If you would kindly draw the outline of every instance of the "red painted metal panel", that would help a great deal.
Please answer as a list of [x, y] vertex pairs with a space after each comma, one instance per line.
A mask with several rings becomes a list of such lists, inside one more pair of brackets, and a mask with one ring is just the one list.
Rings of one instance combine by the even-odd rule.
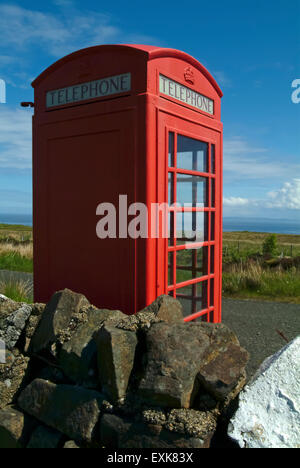
[[[168, 203], [168, 172], [172, 172], [175, 178], [174, 193], [176, 192], [176, 136], [175, 141], [175, 168], [168, 169], [168, 132], [206, 142], [216, 147], [216, 175], [209, 172], [208, 179], [215, 179], [215, 207], [211, 207], [212, 191], [209, 187], [209, 206], [202, 209], [207, 213], [215, 213], [215, 240], [205, 242], [204, 246], [214, 246], [215, 270], [202, 277], [200, 281], [208, 281], [207, 292], [210, 297], [210, 280], [214, 279], [214, 303], [185, 320], [201, 317], [217, 322], [221, 320], [222, 191], [222, 125], [220, 121], [220, 103], [222, 92], [209, 72], [192, 57], [180, 51], [147, 46], [110, 45], [93, 47], [76, 52], [56, 62], [34, 81], [35, 99], [33, 166], [34, 180], [34, 243], [35, 301], [48, 301], [54, 291], [66, 287], [86, 294], [90, 301], [101, 307], [118, 308], [129, 314], [135, 313], [150, 303], [159, 295], [176, 289], [176, 285], [168, 288], [168, 251], [172, 252], [166, 239], [149, 237], [145, 239], [98, 239], [96, 235], [96, 206], [102, 202], [114, 203], [118, 209], [118, 195], [128, 195], [128, 204], [135, 202], [145, 203], [149, 209], [149, 227], [151, 227], [151, 203]], [[125, 73], [131, 73], [131, 89], [127, 92], [79, 102], [69, 102], [55, 108], [46, 108], [46, 92], [82, 84]], [[214, 111], [211, 115], [187, 102], [179, 102], [178, 98], [160, 93], [159, 76], [163, 75], [184, 87], [214, 101]], [[206, 173], [182, 169], [181, 174], [207, 177]], [[196, 285], [197, 279], [181, 283], [185, 285]], [[185, 247], [180, 246], [172, 250], [183, 251]], [[213, 215], [209, 214], [209, 231]], [[172, 269], [176, 275], [176, 259]], [[208, 263], [212, 253], [208, 248]]]

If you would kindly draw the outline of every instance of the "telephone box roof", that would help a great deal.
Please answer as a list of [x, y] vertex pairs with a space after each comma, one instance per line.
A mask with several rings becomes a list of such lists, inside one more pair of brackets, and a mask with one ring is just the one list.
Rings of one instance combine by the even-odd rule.
[[216, 81], [204, 66], [192, 56], [179, 50], [146, 45], [134, 45], [121, 44], [119, 45], [103, 45], [95, 46], [79, 50], [64, 57], [53, 64], [40, 74], [31, 84], [34, 88], [38, 85], [48, 76], [66, 63], [81, 56], [85, 56], [102, 50], [105, 51], [113, 50], [111, 51], [123, 50], [138, 55], [142, 55], [145, 57], [145, 61], [149, 61], [160, 58], [168, 57], [182, 60], [193, 66], [200, 71], [213, 86], [220, 97], [224, 96]]

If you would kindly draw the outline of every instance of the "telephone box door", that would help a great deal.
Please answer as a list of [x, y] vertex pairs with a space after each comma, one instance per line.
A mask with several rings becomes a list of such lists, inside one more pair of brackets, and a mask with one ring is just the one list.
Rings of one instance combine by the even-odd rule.
[[218, 131], [165, 114], [161, 112], [158, 127], [159, 142], [165, 142], [158, 145], [160, 153], [158, 158], [159, 162], [158, 196], [160, 203], [168, 201], [168, 211], [169, 239], [160, 239], [158, 249], [158, 268], [164, 267], [164, 287], [168, 294], [179, 300], [183, 305], [185, 321], [198, 320], [218, 323], [221, 319], [221, 293], [222, 201], [221, 135]]

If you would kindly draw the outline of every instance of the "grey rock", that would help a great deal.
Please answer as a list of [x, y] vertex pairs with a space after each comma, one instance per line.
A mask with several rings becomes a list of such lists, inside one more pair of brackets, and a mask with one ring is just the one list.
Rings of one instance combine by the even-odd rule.
[[238, 342], [236, 337], [226, 326], [203, 323], [182, 323], [174, 324], [158, 323], [153, 325], [146, 334], [147, 357], [144, 374], [139, 386], [139, 393], [149, 405], [173, 408], [190, 408], [199, 390], [199, 383], [196, 377], [201, 368], [230, 343]]
[[31, 345], [29, 351], [34, 353], [38, 353], [43, 350], [51, 351], [55, 356], [65, 342], [69, 341], [71, 337], [82, 323], [85, 323], [87, 319], [87, 310], [90, 305], [87, 299], [83, 295], [75, 293], [67, 289], [54, 294], [49, 302], [46, 306], [40, 321], [31, 341]]
[[105, 321], [109, 321], [109, 319], [119, 313], [118, 311], [104, 310], [100, 310], [91, 308], [88, 312], [87, 320], [84, 324], [80, 325], [69, 341], [64, 344], [59, 354], [58, 361], [60, 367], [68, 378], [75, 383], [90, 388], [96, 388], [98, 384], [97, 355], [97, 347], [94, 337], [97, 332]]
[[215, 424], [206, 428], [208, 429], [202, 432], [202, 437], [192, 437], [183, 433], [172, 432], [157, 424], [146, 424], [138, 422], [134, 422], [122, 418], [118, 416], [105, 414], [101, 419], [100, 428], [100, 438], [102, 445], [106, 448], [152, 448], [159, 449], [194, 448], [209, 448], [211, 440], [215, 430]]
[[97, 424], [100, 415], [103, 396], [99, 393], [95, 391], [85, 389], [77, 386], [65, 385], [57, 385], [40, 379], [36, 379], [22, 392], [18, 399], [18, 404], [23, 410], [37, 419], [44, 424], [62, 433], [73, 440], [79, 441], [91, 441], [93, 437], [93, 433]]
[[14, 402], [19, 390], [21, 385], [25, 378], [29, 363], [29, 358], [24, 356], [16, 349], [12, 350], [13, 351], [6, 350], [5, 357], [6, 355], [6, 362], [0, 365], [0, 409], [2, 409], [11, 403]]
[[24, 346], [21, 350], [24, 354], [28, 354], [29, 352], [31, 340], [38, 326], [45, 308], [45, 304], [37, 303], [36, 303], [32, 305], [32, 311], [30, 316], [26, 324], [24, 332]]
[[152, 313], [160, 320], [169, 323], [178, 323], [183, 322], [183, 308], [180, 302], [170, 296], [166, 295], [161, 295], [151, 304], [143, 310], [138, 313], [141, 314]]
[[245, 370], [249, 357], [248, 352], [236, 344], [230, 342], [227, 347], [214, 357], [209, 363], [202, 367], [198, 375], [201, 388], [215, 399], [222, 402], [226, 401], [234, 389], [238, 386], [238, 393], [246, 383], [246, 374]]
[[165, 322], [170, 323], [183, 323], [183, 312], [182, 306], [178, 300], [166, 295], [161, 295], [154, 302], [144, 309], [138, 312], [137, 314], [128, 316], [125, 315], [115, 318], [111, 325], [121, 329], [137, 332], [138, 331], [146, 331], [155, 323]]
[[80, 448], [76, 443], [75, 441], [70, 441], [66, 442], [63, 448], [66, 449], [78, 449]]
[[1, 294], [0, 295], [0, 322], [8, 316], [13, 312], [17, 310], [20, 306], [19, 303], [16, 302], [12, 300]]
[[31, 436], [30, 440], [26, 448], [36, 449], [45, 448], [50, 449], [59, 448], [64, 438], [64, 435], [57, 431], [53, 429], [43, 426], [38, 426], [34, 431]]
[[107, 325], [99, 331], [96, 338], [98, 350], [98, 363], [99, 377], [102, 390], [113, 403], [117, 402], [125, 398], [127, 388], [134, 363], [137, 340], [136, 334], [134, 332], [118, 329]]
[[192, 409], [173, 409], [169, 413], [164, 427], [171, 432], [175, 432], [179, 434], [183, 434], [198, 439], [206, 439], [207, 435], [211, 436], [215, 432], [217, 424], [216, 423], [217, 418], [219, 415], [219, 411], [199, 411]]
[[39, 378], [43, 380], [47, 380], [53, 383], [58, 384], [71, 384], [70, 380], [66, 377], [62, 370], [56, 367], [52, 366], [45, 366], [36, 376], [36, 378]]
[[[27, 321], [30, 316], [32, 311], [32, 307], [27, 304], [19, 304], [15, 303], [17, 307], [17, 309], [9, 313], [4, 315], [4, 313], [1, 314], [2, 318], [0, 320], [0, 338], [5, 342], [6, 346], [9, 350], [13, 349], [18, 341], [21, 334], [25, 327]], [[12, 304], [9, 302], [10, 306]], [[9, 306], [9, 310], [11, 310]]]
[[0, 448], [24, 448], [29, 440], [30, 435], [32, 431], [36, 426], [36, 422], [31, 418], [15, 408], [10, 406], [9, 406], [0, 411]]

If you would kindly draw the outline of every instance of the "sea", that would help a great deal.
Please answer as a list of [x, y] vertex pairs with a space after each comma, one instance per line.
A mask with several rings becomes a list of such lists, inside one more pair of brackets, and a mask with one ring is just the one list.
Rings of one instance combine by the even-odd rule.
[[30, 214], [1, 214], [0, 212], [0, 224], [25, 225], [23, 226], [32, 226], [32, 215]]
[[300, 235], [300, 218], [299, 216], [293, 220], [287, 219], [279, 219], [257, 218], [245, 218], [225, 217], [223, 220], [223, 231], [229, 232], [238, 231], [260, 232], [281, 234]]
[[[223, 230], [227, 232], [238, 231], [261, 232], [283, 234], [300, 235], [300, 219], [295, 218], [294, 220], [284, 219], [247, 218], [229, 217], [224, 217], [223, 222]], [[16, 224], [28, 226], [32, 226], [32, 214], [0, 214], [0, 223], [11, 224]]]

